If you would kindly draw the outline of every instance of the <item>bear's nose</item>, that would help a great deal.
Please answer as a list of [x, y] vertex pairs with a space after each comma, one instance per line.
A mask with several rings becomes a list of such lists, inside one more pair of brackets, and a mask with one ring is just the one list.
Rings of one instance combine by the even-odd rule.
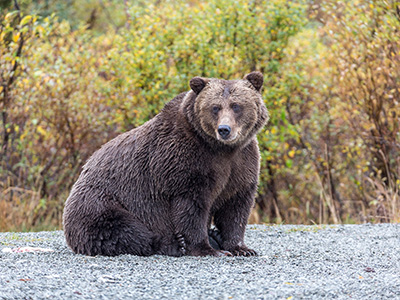
[[231, 131], [231, 127], [227, 125], [220, 125], [218, 128], [218, 132], [223, 139], [226, 139], [229, 135]]

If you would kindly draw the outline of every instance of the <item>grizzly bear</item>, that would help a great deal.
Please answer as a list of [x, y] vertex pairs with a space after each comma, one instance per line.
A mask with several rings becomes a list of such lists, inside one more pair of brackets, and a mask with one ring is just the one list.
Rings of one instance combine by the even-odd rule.
[[[112, 256], [127, 254], [147, 256], [157, 254], [175, 256], [191, 255], [196, 256], [256, 255], [255, 251], [248, 248], [244, 242], [245, 227], [252, 207], [258, 183], [260, 157], [256, 135], [269, 119], [268, 112], [261, 95], [263, 76], [260, 72], [252, 72], [240, 80], [227, 80], [197, 77], [190, 80], [191, 91], [180, 94], [166, 104], [160, 113], [141, 126], [118, 136], [104, 145], [91, 156], [85, 165], [65, 204], [63, 223], [67, 244], [76, 253], [93, 256], [98, 255]], [[212, 221], [216, 229], [211, 229]]]

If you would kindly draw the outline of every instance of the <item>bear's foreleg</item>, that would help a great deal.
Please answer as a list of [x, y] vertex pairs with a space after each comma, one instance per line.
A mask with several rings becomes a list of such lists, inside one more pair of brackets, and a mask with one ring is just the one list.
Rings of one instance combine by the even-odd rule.
[[207, 226], [209, 212], [209, 208], [205, 205], [193, 200], [176, 199], [172, 208], [172, 213], [175, 230], [175, 235], [179, 244], [180, 250], [183, 255], [202, 256], [231, 256], [232, 254], [223, 250], [217, 250], [212, 247], [209, 242], [209, 238]]
[[214, 224], [219, 232], [213, 233], [218, 235], [220, 245], [222, 249], [228, 251], [236, 256], [255, 256], [257, 255], [256, 251], [248, 248], [244, 242], [244, 234], [250, 212], [254, 202], [254, 187], [247, 190], [238, 192], [235, 196], [225, 202], [214, 215]]

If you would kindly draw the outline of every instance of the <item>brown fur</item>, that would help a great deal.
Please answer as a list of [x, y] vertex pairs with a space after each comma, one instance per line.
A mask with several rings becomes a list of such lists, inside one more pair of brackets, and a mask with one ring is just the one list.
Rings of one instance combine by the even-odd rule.
[[[74, 252], [89, 255], [111, 255], [128, 254], [143, 255], [162, 254], [175, 256], [188, 255], [255, 255], [255, 251], [247, 248], [243, 241], [245, 229], [257, 186], [259, 169], [259, 155], [256, 134], [268, 120], [268, 113], [261, 98], [262, 74], [254, 71], [241, 80], [229, 81], [196, 77], [190, 81], [191, 91], [180, 94], [167, 104], [159, 114], [147, 123], [115, 138], [96, 151], [86, 164], [66, 203], [64, 213], [64, 230], [67, 242]], [[229, 128], [229, 134], [223, 138], [220, 127]], [[212, 221], [217, 229], [209, 231]]]

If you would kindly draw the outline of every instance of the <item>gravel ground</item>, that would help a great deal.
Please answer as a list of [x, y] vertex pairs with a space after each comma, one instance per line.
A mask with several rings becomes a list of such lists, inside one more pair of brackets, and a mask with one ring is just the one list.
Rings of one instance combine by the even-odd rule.
[[[0, 299], [201, 299], [400, 299], [400, 224], [389, 224], [375, 225], [314, 226], [304, 226], [282, 225], [277, 226], [249, 225], [246, 234], [246, 244], [260, 253], [259, 257], [225, 257], [221, 258], [207, 257], [187, 257], [177, 258], [160, 256], [140, 257], [125, 255], [117, 257], [89, 257], [73, 254], [67, 246], [62, 231], [30, 233], [0, 233]], [[54, 249], [49, 253], [6, 253], [1, 250], [22, 246], [42, 247]]]

